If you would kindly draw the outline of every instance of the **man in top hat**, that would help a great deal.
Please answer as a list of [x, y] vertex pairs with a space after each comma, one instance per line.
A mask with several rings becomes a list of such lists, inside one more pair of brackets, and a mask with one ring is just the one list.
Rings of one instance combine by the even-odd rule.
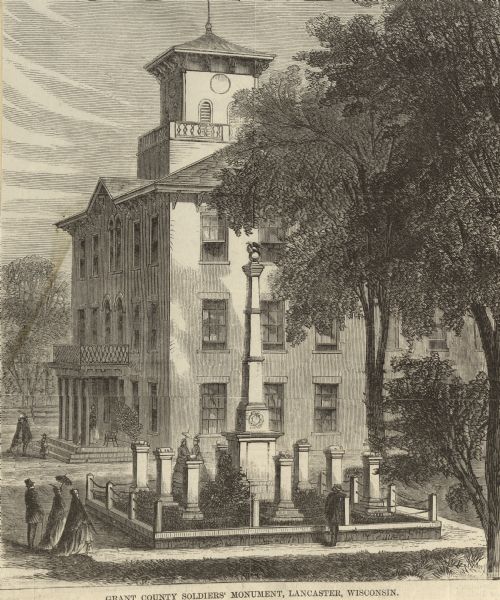
[[331, 534], [330, 545], [335, 547], [338, 539], [339, 525], [343, 522], [344, 504], [346, 496], [340, 485], [334, 485], [327, 497], [325, 503], [325, 514]]
[[25, 481], [26, 489], [25, 496], [26, 514], [27, 532], [28, 548], [33, 549], [39, 522], [42, 523], [44, 514], [34, 482], [30, 479], [26, 479]]

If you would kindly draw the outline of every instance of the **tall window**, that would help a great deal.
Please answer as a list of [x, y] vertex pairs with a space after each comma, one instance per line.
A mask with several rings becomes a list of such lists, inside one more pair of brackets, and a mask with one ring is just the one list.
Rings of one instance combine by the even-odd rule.
[[315, 346], [317, 351], [329, 351], [338, 349], [338, 329], [337, 322], [333, 321], [328, 331], [324, 333], [320, 333], [316, 328], [315, 333]]
[[132, 346], [134, 350], [139, 351], [141, 342], [141, 305], [138, 303], [133, 305], [133, 323], [132, 342]]
[[85, 345], [86, 341], [86, 328], [85, 309], [78, 309], [78, 341], [79, 345]]
[[280, 383], [264, 383], [264, 399], [269, 411], [270, 431], [274, 431], [283, 432], [283, 414], [284, 392], [284, 384]]
[[207, 350], [218, 350], [227, 348], [227, 300], [214, 300], [204, 299], [202, 306], [202, 349]]
[[124, 344], [124, 326], [125, 328], [124, 319], [124, 311], [122, 299], [118, 298], [116, 306], [117, 333], [117, 344]]
[[332, 432], [337, 430], [337, 414], [338, 388], [338, 384], [315, 384], [314, 416], [315, 424], [315, 432], [319, 433]]
[[158, 265], [159, 247], [159, 225], [158, 216], [151, 217], [150, 226], [150, 265]]
[[212, 123], [212, 103], [208, 100], [203, 100], [199, 106], [199, 123]]
[[108, 299], [106, 299], [104, 305], [104, 344], [111, 344], [111, 309], [110, 304]]
[[142, 245], [141, 234], [141, 222], [137, 221], [133, 223], [133, 268], [140, 268], [141, 264]]
[[139, 390], [139, 382], [137, 381], [132, 381], [132, 407], [135, 412], [139, 416], [140, 407]]
[[201, 385], [200, 391], [201, 411], [201, 433], [206, 434], [222, 433], [225, 429], [226, 417], [227, 385], [220, 383], [208, 383]]
[[115, 248], [115, 254], [114, 252], [115, 259], [114, 270], [118, 271], [122, 269], [122, 228], [121, 221], [118, 216], [115, 220], [114, 234]]
[[158, 432], [158, 407], [157, 384], [155, 383], [149, 383], [150, 412], [150, 422], [151, 432], [155, 433]]
[[96, 345], [98, 342], [98, 308], [94, 306], [91, 310], [91, 344]]
[[108, 223], [108, 246], [109, 268], [110, 272], [114, 271], [115, 259], [115, 244], [114, 227], [114, 223], [112, 217]]
[[434, 351], [444, 350], [448, 350], [446, 329], [444, 327], [440, 319], [436, 318], [435, 322], [435, 326], [433, 332], [429, 336], [429, 350]]
[[148, 344], [149, 350], [156, 350], [158, 341], [158, 323], [159, 319], [158, 310], [158, 303], [150, 303], [149, 308], [148, 331]]
[[99, 237], [97, 234], [92, 236], [92, 276], [96, 278], [99, 274]]
[[284, 306], [282, 301], [271, 301], [261, 300], [261, 323], [263, 347], [264, 350], [284, 350]]
[[86, 238], [81, 238], [79, 242], [79, 279], [85, 279], [86, 275]]
[[227, 226], [224, 218], [215, 214], [201, 213], [201, 260], [204, 262], [219, 262], [227, 260]]
[[261, 248], [261, 260], [264, 262], [276, 262], [280, 255], [285, 240], [284, 231], [279, 220], [271, 220], [261, 219], [259, 222], [259, 241]]

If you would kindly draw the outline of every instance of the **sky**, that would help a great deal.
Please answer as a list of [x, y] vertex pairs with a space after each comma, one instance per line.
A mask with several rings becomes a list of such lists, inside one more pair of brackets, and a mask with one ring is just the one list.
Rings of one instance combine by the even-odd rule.
[[[142, 68], [146, 63], [171, 46], [195, 38], [204, 33], [207, 0], [3, 0], [3, 161], [1, 231], [1, 259], [3, 264], [26, 255], [39, 254], [54, 260], [65, 272], [70, 270], [70, 236], [53, 225], [56, 221], [85, 209], [99, 176], [136, 177], [137, 137], [159, 125], [159, 88], [156, 80]], [[348, 0], [211, 0], [213, 32], [233, 42], [278, 55], [271, 67], [280, 71], [288, 65], [297, 51], [314, 47], [316, 42], [306, 32], [305, 24], [308, 19], [322, 13], [334, 14], [346, 19], [363, 10]]]

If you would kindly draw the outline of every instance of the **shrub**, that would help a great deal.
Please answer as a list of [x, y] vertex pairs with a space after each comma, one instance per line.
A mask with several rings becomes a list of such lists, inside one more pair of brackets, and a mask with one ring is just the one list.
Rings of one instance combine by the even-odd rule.
[[307, 521], [322, 524], [325, 522], [325, 498], [314, 489], [308, 490], [295, 490], [293, 498], [294, 504], [299, 511], [303, 514]]
[[206, 524], [223, 524], [229, 527], [249, 524], [250, 506], [250, 494], [249, 483], [241, 471], [233, 467], [229, 454], [224, 453], [219, 456], [217, 474], [214, 481], [209, 481], [202, 489], [200, 495], [200, 508], [204, 515]]
[[130, 437], [131, 441], [136, 441], [140, 436], [143, 426], [139, 421], [136, 411], [130, 407], [123, 401], [116, 401], [114, 404], [114, 419], [119, 431], [121, 431]]

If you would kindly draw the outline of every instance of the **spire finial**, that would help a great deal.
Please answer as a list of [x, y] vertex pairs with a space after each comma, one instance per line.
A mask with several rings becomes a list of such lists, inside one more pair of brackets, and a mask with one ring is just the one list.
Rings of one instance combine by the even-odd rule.
[[210, 0], [207, 0], [207, 22], [205, 27], [207, 35], [208, 33], [212, 33], [212, 26], [210, 18]]

